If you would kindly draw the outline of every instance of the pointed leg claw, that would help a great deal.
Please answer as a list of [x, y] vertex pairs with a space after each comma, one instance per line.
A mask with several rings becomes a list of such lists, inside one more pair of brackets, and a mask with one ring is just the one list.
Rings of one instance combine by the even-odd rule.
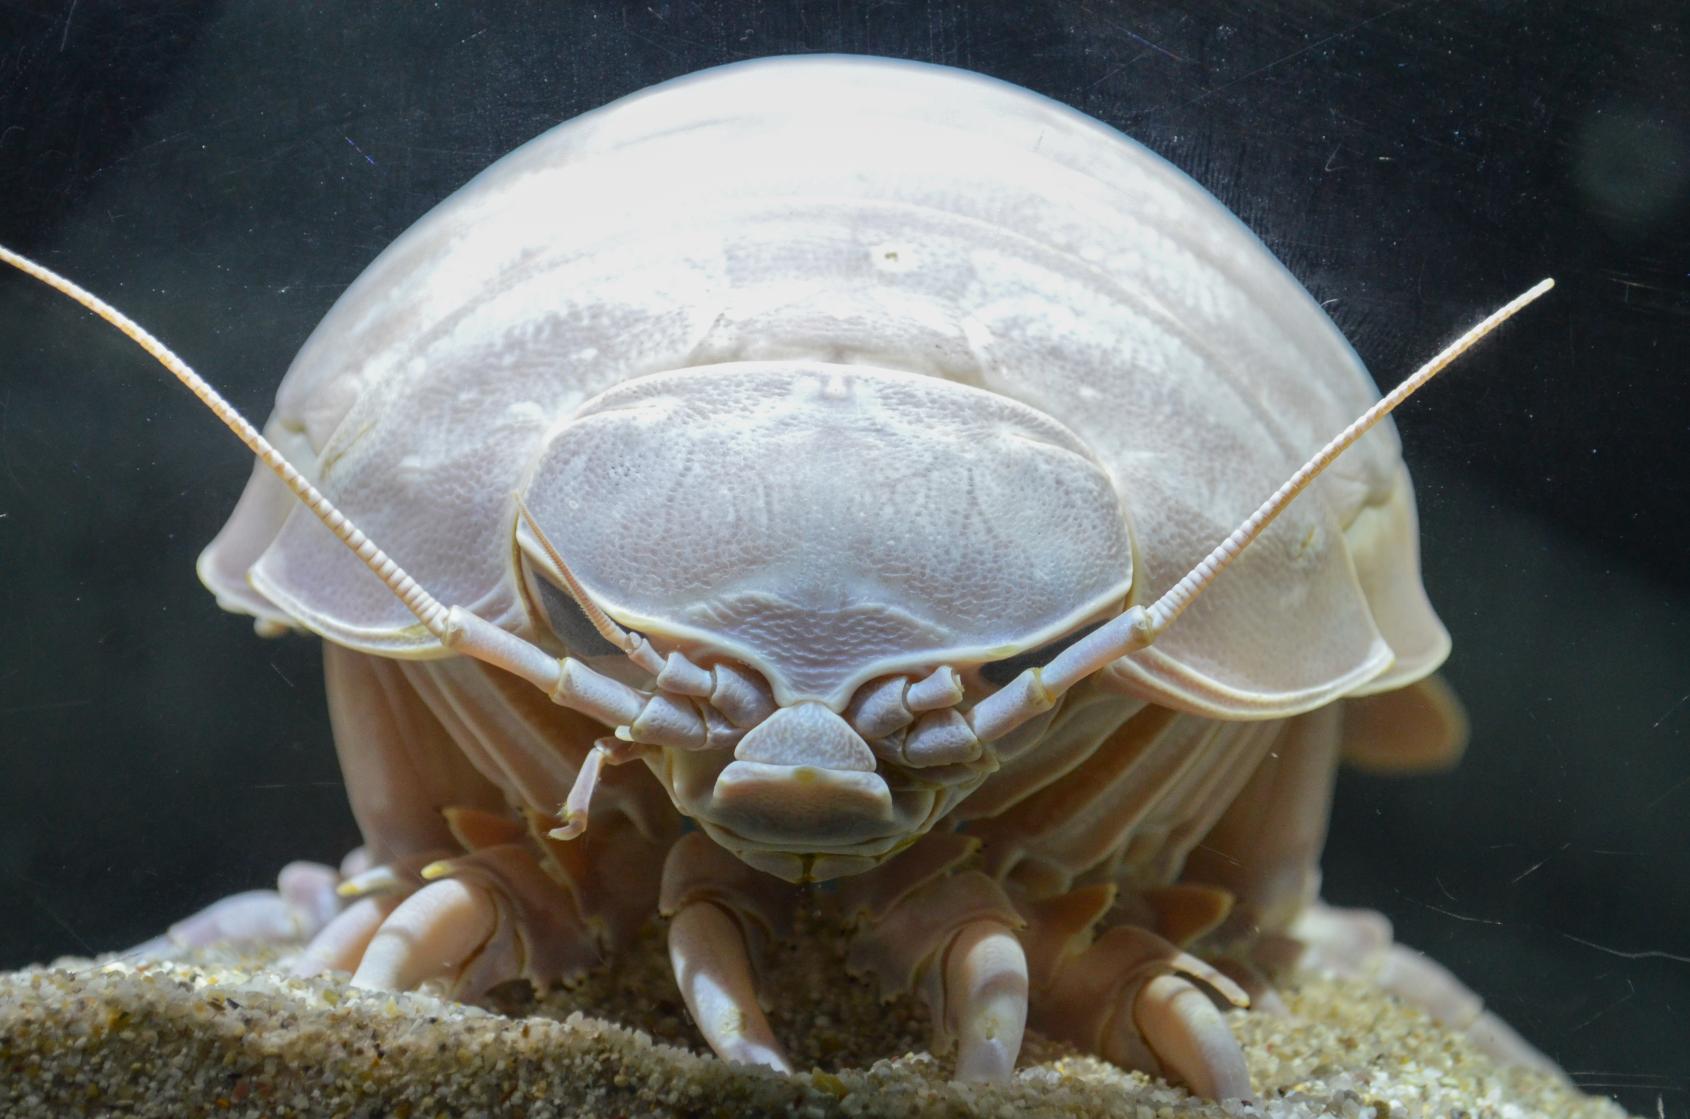
[[676, 981], [687, 1006], [706, 1041], [722, 1060], [763, 1066], [779, 1072], [792, 1072], [792, 1066], [773, 1033], [758, 1003], [745, 938], [738, 924], [717, 904], [703, 901], [685, 905], [671, 919], [668, 944]]
[[1044, 965], [1044, 982], [1035, 985], [1034, 1022], [1044, 1033], [1073, 1042], [1122, 1067], [1163, 1075], [1188, 1086], [1195, 1094], [1215, 1099], [1252, 1097], [1248, 1069], [1240, 1047], [1217, 1004], [1247, 1007], [1251, 998], [1234, 980], [1147, 930], [1133, 925], [1116, 925], [1082, 948], [1074, 943], [1090, 933], [1085, 924], [1076, 927], [1060, 956]]
[[1140, 990], [1133, 1003], [1132, 1024], [1167, 1072], [1186, 1083], [1195, 1094], [1217, 1100], [1251, 1097], [1251, 1086], [1244, 1056], [1227, 1023], [1208, 995], [1180, 975], [1161, 975], [1151, 979]]

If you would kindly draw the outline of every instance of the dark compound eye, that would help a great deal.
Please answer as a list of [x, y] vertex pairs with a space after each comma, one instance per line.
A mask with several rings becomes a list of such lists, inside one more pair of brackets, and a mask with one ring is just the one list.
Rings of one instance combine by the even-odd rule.
[[605, 657], [621, 657], [621, 650], [604, 639], [593, 626], [578, 603], [565, 591], [555, 586], [546, 579], [537, 576], [532, 581], [551, 629], [572, 656], [582, 660]]
[[1054, 641], [1003, 660], [982, 665], [979, 669], [980, 677], [986, 682], [996, 687], [1003, 687], [1028, 668], [1042, 666], [1073, 644], [1102, 625], [1107, 619], [1102, 619], [1079, 629]]

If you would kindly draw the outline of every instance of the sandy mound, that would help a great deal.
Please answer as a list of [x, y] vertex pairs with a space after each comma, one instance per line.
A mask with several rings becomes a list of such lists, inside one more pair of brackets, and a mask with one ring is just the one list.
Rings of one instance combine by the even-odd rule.
[[1168, 1117], [1225, 1116], [1516, 1119], [1625, 1119], [1617, 1104], [1585, 1097], [1544, 1075], [1501, 1068], [1420, 1014], [1363, 986], [1303, 975], [1284, 992], [1292, 1018], [1239, 1013], [1234, 1024], [1249, 1057], [1258, 1103], [1217, 1105], [1031, 1036], [1013, 1084], [994, 1088], [949, 1083], [946, 1065], [921, 1052], [927, 1028], [919, 1006], [879, 1003], [866, 986], [842, 977], [837, 945], [822, 939], [792, 946], [775, 967], [773, 1022], [796, 1062], [813, 1071], [789, 1077], [724, 1065], [700, 1052], [654, 938], [614, 971], [536, 1003], [521, 989], [507, 989], [494, 1012], [421, 995], [373, 995], [348, 989], [342, 978], [288, 980], [264, 969], [264, 959], [203, 952], [169, 963], [137, 965], [116, 959], [72, 961], [0, 976], [0, 1114], [10, 1117], [79, 1115], [166, 1116], [220, 1115], [453, 1116], [893, 1116], [931, 1115]]

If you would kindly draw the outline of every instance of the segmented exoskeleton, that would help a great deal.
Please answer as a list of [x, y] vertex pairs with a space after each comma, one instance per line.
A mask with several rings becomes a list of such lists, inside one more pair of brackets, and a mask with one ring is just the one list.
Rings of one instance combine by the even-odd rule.
[[1384, 401], [1323, 312], [1247, 230], [1183, 174], [1117, 132], [1024, 90], [944, 68], [866, 59], [802, 58], [743, 64], [663, 85], [554, 129], [487, 170], [396, 241], [343, 296], [293, 363], [262, 436], [140, 328], [38, 265], [2, 254], [117, 322], [185, 380], [260, 456], [251, 484], [199, 568], [220, 602], [272, 631], [322, 635], [335, 740], [365, 845], [340, 873], [294, 868], [278, 894], [213, 908], [176, 931], [199, 941], [280, 912], [314, 935], [292, 966], [352, 970], [356, 984], [399, 989], [438, 979], [465, 998], [518, 975], [545, 987], [597, 965], [661, 912], [679, 984], [704, 1038], [725, 1058], [788, 1065], [756, 1002], [758, 949], [787, 928], [797, 888], [829, 881], [828, 903], [857, 929], [850, 965], [890, 990], [920, 990], [960, 1077], [1007, 1078], [1027, 1022], [1119, 1062], [1171, 1074], [1214, 1097], [1250, 1094], [1245, 1064], [1217, 1006], [1248, 1004], [1264, 946], [1318, 938], [1317, 862], [1338, 757], [1437, 757], [1461, 739], [1460, 712], [1432, 675], [1449, 645], [1420, 588], [1412, 491], [1385, 413], [1547, 282], [1482, 323]]

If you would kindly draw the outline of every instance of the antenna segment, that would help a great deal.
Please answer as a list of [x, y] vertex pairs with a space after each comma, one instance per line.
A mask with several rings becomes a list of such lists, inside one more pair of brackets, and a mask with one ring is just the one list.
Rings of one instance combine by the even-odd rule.
[[1554, 280], [1547, 277], [1472, 327], [1329, 441], [1189, 573], [1148, 607], [1151, 638], [1161, 633], [1269, 525], [1312, 480], [1325, 470], [1336, 458], [1389, 413], [1499, 325], [1554, 287]]

